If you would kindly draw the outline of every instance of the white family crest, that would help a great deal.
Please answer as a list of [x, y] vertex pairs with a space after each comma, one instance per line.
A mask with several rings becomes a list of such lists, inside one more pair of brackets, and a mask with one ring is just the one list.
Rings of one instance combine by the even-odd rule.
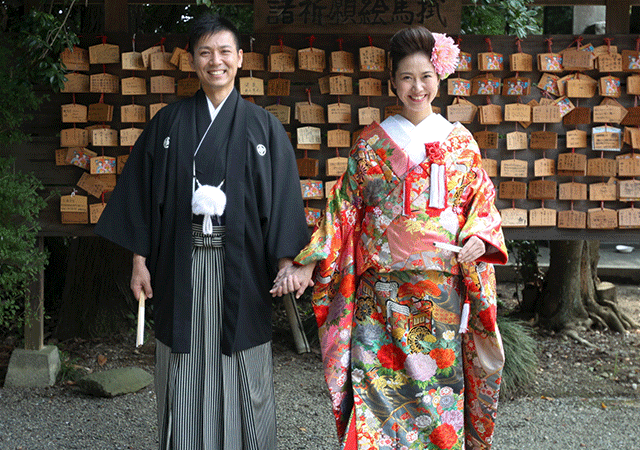
[[256, 148], [257, 152], [260, 156], [264, 156], [266, 153], [266, 147], [262, 144], [258, 144]]
[[168, 135], [164, 140], [163, 145], [165, 149], [168, 149], [170, 144], [170, 138]]

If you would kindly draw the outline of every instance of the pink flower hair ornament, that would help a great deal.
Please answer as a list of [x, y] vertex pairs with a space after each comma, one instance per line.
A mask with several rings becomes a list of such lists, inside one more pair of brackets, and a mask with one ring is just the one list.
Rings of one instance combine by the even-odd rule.
[[455, 71], [457, 67], [460, 50], [451, 37], [441, 33], [432, 33], [435, 40], [431, 55], [431, 61], [437, 73], [441, 80], [445, 79]]

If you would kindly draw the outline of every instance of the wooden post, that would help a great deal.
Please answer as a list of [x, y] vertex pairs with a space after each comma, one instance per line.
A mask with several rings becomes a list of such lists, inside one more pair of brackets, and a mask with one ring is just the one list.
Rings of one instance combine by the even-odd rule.
[[630, 7], [631, 3], [630, 0], [606, 0], [606, 34], [628, 34], [630, 30]]
[[[25, 337], [25, 349], [38, 351], [43, 348], [44, 322], [44, 268], [39, 273], [37, 278], [30, 287], [30, 294], [26, 300], [25, 309], [25, 327], [24, 331]], [[44, 237], [38, 236], [38, 245], [40, 253], [44, 251]]]
[[105, 33], [113, 33], [117, 32], [128, 33], [128, 0], [109, 0], [104, 2], [105, 21], [105, 25], [104, 27]]

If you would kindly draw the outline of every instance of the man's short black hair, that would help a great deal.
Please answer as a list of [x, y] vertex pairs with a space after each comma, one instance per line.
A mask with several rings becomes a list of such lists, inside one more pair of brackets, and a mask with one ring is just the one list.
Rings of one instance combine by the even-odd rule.
[[237, 50], [241, 48], [239, 31], [231, 21], [218, 15], [213, 15], [209, 13], [205, 13], [196, 19], [191, 26], [189, 41], [189, 50], [194, 56], [195, 48], [202, 37], [222, 31], [228, 31], [232, 33], [236, 44]]

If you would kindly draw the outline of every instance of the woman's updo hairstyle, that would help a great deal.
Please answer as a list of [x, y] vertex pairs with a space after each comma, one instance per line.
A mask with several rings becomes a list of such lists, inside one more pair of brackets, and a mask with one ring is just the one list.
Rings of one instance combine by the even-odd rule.
[[395, 73], [401, 60], [406, 57], [413, 54], [423, 52], [430, 58], [435, 44], [435, 38], [429, 30], [421, 26], [416, 27], [406, 28], [395, 33], [390, 41], [389, 50], [391, 76], [395, 78]]

